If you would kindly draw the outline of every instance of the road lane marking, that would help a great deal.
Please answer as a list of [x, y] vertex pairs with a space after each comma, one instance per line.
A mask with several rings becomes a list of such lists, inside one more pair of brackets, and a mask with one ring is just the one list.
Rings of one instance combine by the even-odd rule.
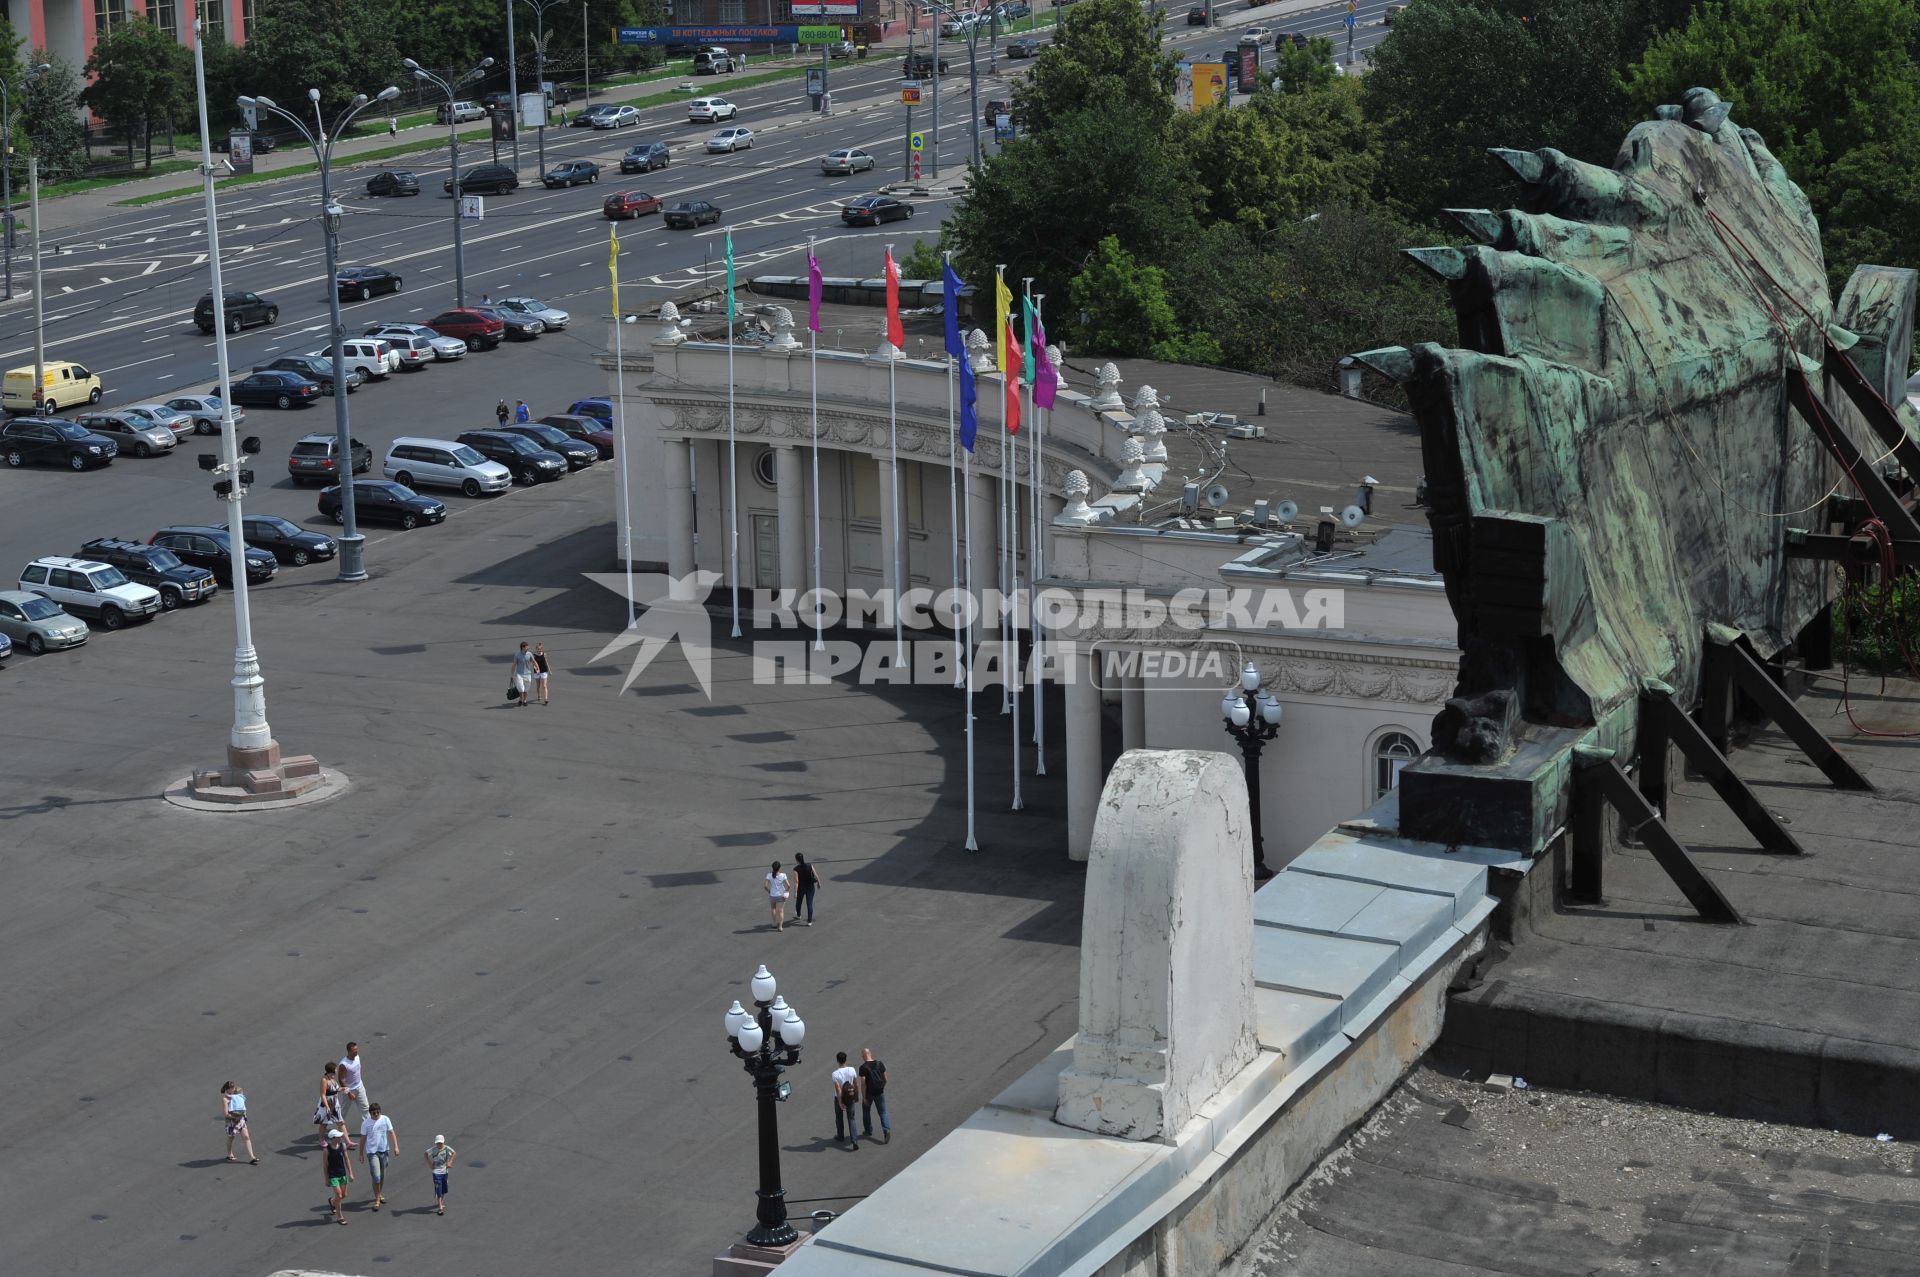
[[164, 360], [173, 357], [169, 355], [162, 355], [130, 363], [95, 370], [101, 373], [115, 372]]

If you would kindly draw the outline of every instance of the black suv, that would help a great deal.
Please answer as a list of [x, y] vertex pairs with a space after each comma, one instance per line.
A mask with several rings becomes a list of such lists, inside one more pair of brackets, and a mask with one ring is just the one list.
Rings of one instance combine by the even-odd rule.
[[131, 581], [154, 588], [160, 594], [162, 610], [174, 610], [186, 602], [204, 603], [218, 592], [217, 579], [204, 568], [186, 565], [171, 549], [125, 540], [104, 538], [87, 542], [74, 557], [108, 564], [117, 568]]
[[[289, 456], [288, 467], [290, 476], [297, 485], [311, 480], [336, 481], [340, 478], [337, 466], [337, 437], [333, 434], [310, 434], [296, 441]], [[356, 474], [369, 472], [373, 458], [371, 449], [356, 438], [351, 441], [352, 471]]]
[[[925, 78], [934, 75], [934, 58], [930, 54], [916, 53], [903, 60], [904, 75], [908, 78]], [[942, 75], [949, 73], [949, 65], [946, 59], [942, 58], [938, 60], [938, 72]]]
[[[162, 529], [151, 538], [150, 545], [170, 550], [186, 563], [211, 571], [221, 585], [232, 586], [229, 532], [223, 527], [186, 525]], [[258, 584], [272, 579], [278, 569], [278, 562], [271, 553], [248, 546], [243, 551], [248, 584]]]
[[118, 444], [108, 437], [92, 432], [76, 423], [62, 419], [21, 417], [0, 424], [0, 456], [10, 468], [18, 468], [32, 462], [60, 464], [77, 471], [109, 464], [118, 452]]
[[[254, 292], [231, 292], [226, 294], [224, 308], [226, 329], [230, 333], [238, 332], [245, 326], [256, 324], [271, 325], [278, 321], [278, 307]], [[202, 296], [195, 308], [194, 321], [203, 334], [212, 335], [216, 323], [211, 293]]]
[[[333, 361], [326, 357], [297, 355], [280, 357], [264, 364], [254, 366], [253, 371], [284, 371], [296, 373], [319, 384], [327, 394], [335, 393]], [[345, 383], [350, 394], [366, 381], [366, 375], [363, 370], [349, 366], [346, 370]]]
[[[490, 193], [503, 195], [518, 188], [519, 180], [513, 169], [505, 165], [489, 163], [475, 166], [467, 170], [460, 178], [460, 194]], [[450, 177], [443, 185], [443, 189], [452, 192], [453, 182]]]
[[544, 448], [530, 438], [507, 431], [469, 431], [459, 435], [456, 441], [472, 448], [488, 459], [506, 466], [516, 482], [530, 486], [544, 480], [558, 479], [568, 472], [568, 462], [562, 454]]
[[659, 142], [637, 144], [629, 148], [620, 159], [620, 169], [621, 173], [639, 173], [650, 172], [656, 168], [670, 167], [671, 157], [667, 144]]

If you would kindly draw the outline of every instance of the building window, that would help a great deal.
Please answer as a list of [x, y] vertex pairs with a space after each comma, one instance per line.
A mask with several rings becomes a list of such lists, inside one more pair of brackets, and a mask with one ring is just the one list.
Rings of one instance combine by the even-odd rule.
[[753, 473], [759, 483], [769, 489], [777, 488], [775, 455], [773, 448], [764, 448], [756, 456], [753, 465]]
[[718, 22], [732, 24], [743, 24], [746, 20], [746, 7], [745, 0], [720, 0], [718, 7]]
[[1373, 775], [1373, 796], [1376, 801], [1396, 789], [1402, 769], [1417, 758], [1422, 751], [1417, 742], [1407, 734], [1390, 731], [1375, 742], [1372, 753]]
[[242, 24], [243, 40], [252, 40], [256, 18], [257, 0], [243, 0], [242, 11]]
[[225, 43], [227, 38], [227, 19], [225, 6], [229, 0], [196, 0], [196, 11], [201, 24], [202, 38], [215, 43]]
[[128, 17], [127, 0], [95, 0], [94, 7], [96, 40], [125, 23]]
[[147, 11], [148, 16], [157, 29], [175, 41], [179, 40], [178, 0], [148, 0]]

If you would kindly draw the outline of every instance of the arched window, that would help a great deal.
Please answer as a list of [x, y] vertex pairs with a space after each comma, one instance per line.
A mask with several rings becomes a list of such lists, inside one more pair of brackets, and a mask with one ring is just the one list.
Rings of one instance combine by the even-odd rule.
[[1397, 787], [1401, 770], [1419, 756], [1422, 751], [1417, 741], [1402, 732], [1390, 732], [1376, 739], [1372, 753], [1373, 775], [1373, 795], [1376, 800], [1388, 794]]

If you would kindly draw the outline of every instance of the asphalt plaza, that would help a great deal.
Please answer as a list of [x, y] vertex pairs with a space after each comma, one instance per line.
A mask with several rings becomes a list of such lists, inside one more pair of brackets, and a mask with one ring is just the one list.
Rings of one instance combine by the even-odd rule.
[[[1074, 1030], [1080, 876], [1062, 857], [1058, 795], [1029, 778], [1024, 813], [1006, 813], [1005, 750], [981, 749], [981, 856], [961, 853], [962, 709], [951, 689], [753, 685], [747, 651], [717, 634], [711, 702], [676, 658], [658, 659], [623, 697], [624, 660], [592, 660], [625, 623], [625, 601], [584, 577], [609, 568], [614, 473], [603, 464], [556, 484], [455, 507], [446, 526], [374, 535], [371, 582], [343, 587], [325, 566], [290, 570], [255, 595], [254, 622], [276, 737], [350, 777], [345, 795], [298, 811], [208, 815], [167, 807], [161, 788], [225, 744], [233, 634], [228, 602], [188, 610], [5, 670], [8, 778], [0, 797], [8, 1056], [19, 1090], [6, 1183], [12, 1204], [7, 1267], [18, 1272], [267, 1273], [282, 1268], [522, 1274], [561, 1254], [577, 1272], [693, 1271], [752, 1223], [755, 1119], [749, 1080], [726, 1051], [721, 1014], [765, 961], [810, 1028], [780, 1132], [794, 1212], [847, 1208]], [[360, 1041], [369, 1089], [398, 1127], [389, 1212], [370, 1213], [364, 1168], [349, 1194], [349, 1228], [330, 1226], [310, 1116], [321, 1066]], [[894, 1141], [850, 1151], [831, 1143], [830, 1055], [871, 1045], [890, 1066]], [[820, 926], [769, 933], [759, 882], [768, 862], [799, 850], [823, 867]], [[57, 522], [87, 477], [49, 471], [16, 475], [2, 536], [19, 560], [41, 551], [15, 481]], [[556, 666], [553, 706], [507, 709], [502, 698], [510, 654], [520, 640], [544, 640]], [[247, 1091], [259, 1166], [225, 1163], [217, 1091], [230, 1078]], [[460, 1151], [447, 1218], [436, 1218], [421, 1151], [440, 1132]], [[541, 360], [517, 360], [529, 400], [550, 411]], [[483, 416], [497, 388], [477, 379], [459, 401]], [[388, 401], [390, 410], [431, 392], [437, 368]], [[356, 420], [374, 417], [374, 387], [354, 397]], [[1006, 719], [982, 712], [983, 739], [1003, 738]], [[395, 411], [380, 431], [422, 429]]]

